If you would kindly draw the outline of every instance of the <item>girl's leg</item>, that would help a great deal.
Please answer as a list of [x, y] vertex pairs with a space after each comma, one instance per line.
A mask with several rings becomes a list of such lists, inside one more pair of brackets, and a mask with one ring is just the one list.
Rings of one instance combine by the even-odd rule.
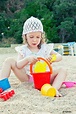
[[[56, 88], [58, 90], [60, 89], [62, 85], [62, 82], [66, 79], [67, 73], [65, 69], [61, 69], [53, 71], [54, 72], [51, 76], [51, 82], [52, 86]], [[59, 92], [57, 90], [57, 94], [59, 94]]]
[[24, 81], [28, 81], [29, 78], [26, 74], [24, 69], [18, 69], [16, 65], [16, 61], [11, 57], [9, 58], [7, 58], [3, 64], [2, 69], [0, 73], [0, 80], [6, 78], [8, 78], [10, 76], [11, 70], [12, 70], [19, 80], [23, 82]]

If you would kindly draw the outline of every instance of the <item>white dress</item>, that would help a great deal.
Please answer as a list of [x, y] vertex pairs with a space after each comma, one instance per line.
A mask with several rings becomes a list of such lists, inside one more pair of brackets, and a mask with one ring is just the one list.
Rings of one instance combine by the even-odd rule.
[[[35, 52], [30, 51], [30, 49], [26, 46], [28, 45], [24, 45], [15, 47], [15, 50], [24, 57], [24, 58], [29, 56], [33, 56], [33, 55], [37, 57], [41, 57], [45, 58], [49, 56], [49, 55], [53, 49], [54, 44], [53, 43], [51, 44], [42, 44], [42, 45], [39, 51], [34, 53]], [[29, 64], [25, 66], [25, 70], [26, 74], [29, 74], [27, 75], [31, 76], [30, 72], [30, 68]]]

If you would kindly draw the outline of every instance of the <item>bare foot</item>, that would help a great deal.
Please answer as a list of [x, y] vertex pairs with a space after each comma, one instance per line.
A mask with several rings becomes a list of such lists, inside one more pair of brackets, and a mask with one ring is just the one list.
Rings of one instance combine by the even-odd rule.
[[54, 97], [62, 97], [62, 95], [60, 94], [58, 90], [56, 90], [56, 96]]
[[66, 88], [66, 85], [65, 84], [61, 84], [63, 85], [60, 87], [65, 88]]

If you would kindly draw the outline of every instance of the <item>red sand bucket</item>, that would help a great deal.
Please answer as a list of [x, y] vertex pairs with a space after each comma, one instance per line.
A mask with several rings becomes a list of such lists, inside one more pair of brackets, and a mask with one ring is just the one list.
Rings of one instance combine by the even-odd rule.
[[34, 82], [34, 86], [35, 88], [40, 90], [43, 85], [47, 83], [50, 84], [50, 79], [51, 81], [50, 77], [52, 76], [50, 76], [52, 73], [52, 68], [49, 62], [43, 58], [42, 57], [38, 57], [38, 60], [42, 60], [46, 62], [50, 70], [51, 71], [38, 73], [33, 73], [32, 68], [33, 64], [30, 65], [30, 73], [32, 74]]

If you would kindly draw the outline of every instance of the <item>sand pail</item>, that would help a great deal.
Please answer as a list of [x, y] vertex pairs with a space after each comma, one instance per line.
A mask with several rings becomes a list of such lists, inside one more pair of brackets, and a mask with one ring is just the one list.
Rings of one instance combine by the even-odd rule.
[[9, 82], [7, 77], [6, 79], [5, 77], [5, 79], [0, 80], [0, 88], [4, 89], [3, 90], [3, 91], [11, 87]]
[[45, 96], [47, 96], [54, 97], [56, 94], [56, 89], [49, 84], [44, 84], [41, 88], [41, 94]]
[[47, 83], [50, 84], [51, 78], [50, 79], [52, 72], [52, 68], [49, 62], [43, 58], [42, 57], [38, 57], [38, 60], [42, 60], [46, 62], [50, 70], [51, 71], [46, 72], [48, 71], [39, 73], [34, 73], [32, 69], [33, 64], [30, 65], [30, 71], [33, 77], [34, 82], [34, 86], [35, 88], [40, 90], [43, 85]]

